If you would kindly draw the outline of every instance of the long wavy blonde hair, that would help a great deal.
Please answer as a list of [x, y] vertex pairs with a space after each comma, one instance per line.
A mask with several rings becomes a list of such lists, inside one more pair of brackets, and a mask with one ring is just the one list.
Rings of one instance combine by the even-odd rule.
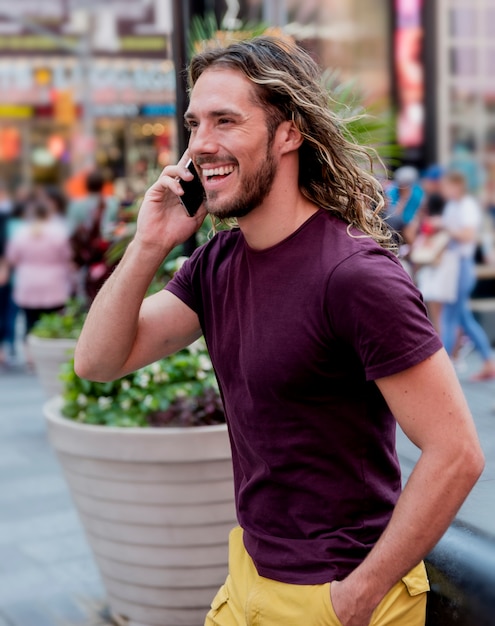
[[254, 93], [258, 103], [265, 109], [269, 138], [273, 137], [280, 123], [287, 120], [292, 120], [305, 139], [300, 147], [299, 186], [303, 195], [318, 206], [329, 211], [374, 240], [384, 248], [396, 250], [396, 240], [383, 218], [384, 196], [382, 186], [372, 173], [373, 161], [373, 151], [352, 141], [345, 129], [346, 121], [332, 112], [331, 99], [321, 80], [321, 72], [309, 54], [293, 43], [285, 39], [262, 36], [223, 47], [205, 50], [194, 57], [189, 65], [189, 86], [191, 90], [203, 72], [212, 67], [222, 67], [238, 70], [256, 86]]

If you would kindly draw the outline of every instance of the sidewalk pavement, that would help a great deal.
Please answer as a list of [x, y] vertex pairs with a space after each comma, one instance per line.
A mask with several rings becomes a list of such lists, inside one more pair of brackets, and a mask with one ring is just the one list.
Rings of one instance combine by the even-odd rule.
[[47, 440], [42, 408], [45, 399], [37, 377], [18, 367], [8, 371], [0, 371], [0, 626], [68, 626], [86, 624], [88, 620], [84, 610], [77, 603], [104, 599], [104, 591], [88, 545], [55, 456]]
[[[468, 404], [473, 415], [478, 433], [485, 456], [486, 464], [482, 475], [459, 512], [457, 518], [459, 522], [474, 528], [491, 537], [495, 540], [495, 380], [474, 383], [469, 381], [470, 376], [481, 368], [481, 360], [476, 354], [471, 353], [462, 361], [462, 366], [458, 368], [458, 373]], [[408, 477], [415, 463], [419, 457], [419, 451], [405, 436], [399, 428], [397, 439], [397, 446], [404, 479]]]
[[[104, 590], [82, 529], [57, 462], [47, 440], [42, 408], [45, 399], [36, 376], [18, 368], [10, 370], [0, 370], [0, 626], [96, 626], [106, 623], [98, 618], [99, 609], [104, 606]], [[475, 419], [487, 460], [484, 474], [461, 510], [459, 519], [495, 537], [495, 381], [480, 383], [465, 382], [470, 373], [480, 365], [473, 354], [466, 360], [466, 371], [459, 374]], [[409, 473], [418, 457], [418, 450], [399, 432], [398, 447], [405, 476]]]

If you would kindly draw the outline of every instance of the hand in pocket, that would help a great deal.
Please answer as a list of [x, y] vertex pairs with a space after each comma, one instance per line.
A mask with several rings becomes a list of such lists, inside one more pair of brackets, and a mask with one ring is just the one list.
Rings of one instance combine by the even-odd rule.
[[330, 601], [334, 612], [341, 626], [369, 626], [370, 624], [374, 608], [358, 606], [355, 594], [345, 581], [333, 581], [330, 586]]

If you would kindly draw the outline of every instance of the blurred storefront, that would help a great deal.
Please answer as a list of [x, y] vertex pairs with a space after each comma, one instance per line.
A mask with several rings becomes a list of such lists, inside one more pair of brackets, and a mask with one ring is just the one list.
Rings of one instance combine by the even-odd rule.
[[85, 137], [82, 122], [82, 82], [77, 73], [77, 62], [71, 57], [21, 57], [14, 60], [0, 58], [0, 158], [11, 175], [28, 177], [36, 182], [68, 176], [69, 172], [82, 166], [81, 162], [87, 151], [94, 151], [96, 163], [118, 177], [128, 174], [132, 164], [144, 158], [151, 163], [168, 158], [167, 152], [173, 142], [174, 124], [174, 76], [172, 62], [137, 59], [94, 59], [89, 80], [93, 125], [93, 138]]
[[263, 0], [263, 16], [271, 23], [285, 24], [284, 29], [315, 54], [320, 64], [325, 68], [336, 73], [343, 82], [352, 81], [366, 104], [371, 106], [374, 113], [388, 111], [395, 120], [395, 141], [403, 147], [403, 160], [421, 167], [426, 160], [427, 145], [427, 102], [425, 90], [424, 56], [425, 50], [425, 16], [423, 0], [310, 0], [301, 4], [290, 0]]
[[[303, 3], [286, 0], [264, 0], [262, 8], [262, 17], [270, 24], [284, 25], [284, 30], [292, 35], [314, 54], [322, 67], [330, 71], [335, 71], [343, 82], [352, 81], [367, 103], [372, 103], [383, 109], [390, 106], [392, 94], [391, 59], [392, 51], [391, 31], [393, 20], [390, 0], [308, 0]], [[255, 2], [250, 2], [251, 10]]]
[[[28, 28], [33, 2], [19, 0], [16, 18], [1, 18], [7, 0], [0, 1], [0, 164], [3, 175], [14, 185], [21, 181], [60, 181], [79, 170], [89, 154], [93, 154], [98, 167], [106, 168], [113, 177], [128, 177], [145, 166], [157, 168], [175, 157], [175, 93], [174, 72], [170, 57], [171, 1], [108, 0], [104, 3], [91, 3], [92, 23], [86, 27], [74, 0], [53, 0], [47, 14], [36, 16], [37, 22], [46, 25], [54, 36], [51, 40]], [[260, 20], [282, 26], [316, 55], [323, 66], [336, 70], [342, 81], [355, 80], [366, 102], [377, 103], [382, 110], [390, 107], [393, 93], [391, 71], [391, 21], [390, 0], [309, 0], [304, 3], [276, 0], [238, 2], [208, 3], [222, 6], [234, 28], [238, 20]], [[84, 57], [81, 46], [86, 37], [90, 37], [90, 49]], [[88, 106], [91, 118], [91, 137], [87, 128]]]
[[437, 66], [437, 112], [438, 156], [440, 161], [447, 163], [453, 158], [459, 158], [464, 152], [465, 158], [470, 155], [480, 172], [478, 186], [483, 186], [487, 192], [492, 194], [491, 204], [495, 205], [495, 0], [436, 0]]
[[[80, 169], [89, 155], [113, 177], [139, 176], [145, 168], [155, 170], [176, 156], [175, 81], [171, 58], [172, 0], [52, 0], [48, 3], [35, 3], [31, 0], [0, 0], [0, 174], [14, 185], [21, 181], [61, 180]], [[422, 168], [435, 161], [448, 163], [456, 146], [466, 146], [495, 189], [495, 91], [491, 79], [495, 74], [495, 0], [307, 0], [303, 3], [292, 0], [189, 0], [192, 13], [213, 8], [232, 29], [247, 21], [260, 21], [282, 27], [312, 52], [324, 68], [335, 70], [342, 81], [353, 80], [366, 102], [376, 109], [395, 111], [397, 141], [403, 148], [403, 160]], [[33, 19], [53, 34], [48, 38], [31, 27]]]
[[398, 141], [405, 148], [404, 159], [420, 167], [436, 162], [463, 170], [466, 174], [471, 191], [478, 193], [490, 204], [495, 205], [495, 85], [493, 81], [495, 74], [495, 0], [394, 0], [394, 59], [395, 99], [398, 115]]
[[482, 190], [488, 204], [495, 207], [495, 47], [495, 0], [350, 0], [314, 0], [300, 4], [289, 0], [264, 0], [264, 16], [285, 24], [286, 28], [316, 52], [323, 66], [337, 69], [344, 79], [354, 79], [369, 101], [395, 111], [397, 143], [402, 147], [402, 160], [421, 169], [436, 161], [446, 166], [459, 160], [469, 161], [479, 180], [471, 185]]
[[36, 15], [36, 26], [32, 27], [32, 3], [19, 1], [17, 8], [6, 10], [7, 2], [0, 0], [0, 175], [14, 188], [22, 182], [61, 182], [88, 165], [90, 161], [107, 172], [109, 178], [132, 177], [135, 170], [139, 176], [144, 166], [154, 169], [169, 161], [175, 142], [175, 87], [174, 70], [169, 51], [170, 15], [163, 12], [163, 3], [116, 1], [93, 7], [91, 12], [74, 10], [75, 4], [68, 0], [56, 0], [50, 3], [49, 15]]
[[[171, 0], [108, 0], [104, 3], [55, 0], [34, 15], [32, 0], [20, 0], [14, 10], [9, 0], [0, 0], [0, 173], [14, 186], [21, 182], [59, 182], [80, 170], [91, 153], [98, 166], [107, 170], [112, 177], [130, 177], [146, 168], [156, 169], [175, 157], [175, 87], [173, 66], [170, 60]], [[252, 0], [245, 2], [198, 2], [204, 11], [208, 3], [226, 14], [234, 28], [238, 20], [260, 20], [282, 26], [316, 55], [325, 67], [337, 70], [342, 81], [355, 80], [367, 102], [379, 103], [382, 110], [390, 106], [392, 87], [390, 67], [391, 43], [390, 0], [309, 0], [304, 3], [275, 0]], [[54, 36], [48, 38], [31, 27], [33, 18]], [[86, 5], [91, 10], [80, 11], [76, 7]], [[88, 131], [88, 111], [92, 128]]]

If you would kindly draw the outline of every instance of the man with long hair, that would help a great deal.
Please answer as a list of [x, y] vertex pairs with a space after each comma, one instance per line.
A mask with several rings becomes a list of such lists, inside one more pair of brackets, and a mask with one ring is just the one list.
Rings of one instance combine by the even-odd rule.
[[[198, 54], [190, 65], [190, 103], [185, 119], [191, 134], [188, 150], [178, 164], [168, 166], [146, 194], [138, 216], [136, 234], [121, 262], [94, 301], [76, 349], [76, 370], [81, 377], [110, 381], [184, 347], [204, 333], [223, 397], [232, 445], [238, 528], [231, 533], [229, 576], [213, 602], [205, 623], [210, 626], [336, 624], [347, 626], [424, 624], [428, 583], [422, 559], [442, 536], [483, 469], [483, 457], [470, 413], [449, 360], [426, 315], [422, 299], [394, 254], [394, 237], [382, 219], [383, 191], [365, 166], [366, 150], [350, 142], [332, 111], [315, 62], [298, 47], [283, 40], [263, 37]], [[198, 230], [207, 213], [223, 220], [236, 219], [237, 227], [219, 232], [193, 255], [162, 292], [145, 298], [148, 285], [168, 253]], [[423, 453], [403, 491], [395, 446], [396, 421]], [[187, 216], [178, 199], [192, 176], [185, 166], [191, 157], [205, 189], [205, 202], [195, 217]]]

